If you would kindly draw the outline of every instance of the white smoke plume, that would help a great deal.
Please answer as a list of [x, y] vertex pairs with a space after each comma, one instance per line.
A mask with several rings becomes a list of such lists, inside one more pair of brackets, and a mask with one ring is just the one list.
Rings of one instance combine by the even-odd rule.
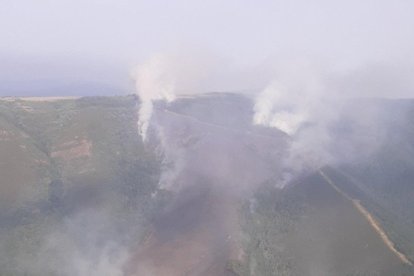
[[170, 54], [158, 54], [151, 57], [143, 63], [137, 66], [133, 72], [133, 77], [135, 81], [136, 93], [140, 99], [140, 103], [138, 113], [138, 129], [143, 141], [147, 141], [148, 137], [147, 133], [150, 125], [156, 139], [159, 143], [157, 151], [162, 157], [162, 171], [159, 182], [158, 188], [162, 190], [173, 190], [176, 186], [176, 180], [184, 166], [186, 156], [185, 152], [176, 141], [169, 140], [165, 134], [166, 131], [170, 131], [174, 127], [159, 121], [161, 119], [154, 116], [154, 102], [159, 101], [170, 103], [181, 96], [190, 96], [203, 93], [215, 88], [210, 84], [218, 82], [211, 80], [219, 76], [217, 68], [222, 68], [222, 61], [213, 54], [206, 52], [188, 50], [185, 53], [181, 52]]
[[215, 87], [208, 84], [218, 82], [211, 80], [218, 77], [217, 69], [222, 67], [222, 60], [214, 55], [206, 52], [193, 51], [189, 51], [170, 54], [158, 54], [154, 55], [144, 62], [138, 65], [132, 72], [132, 77], [135, 82], [136, 93], [140, 99], [138, 128], [144, 142], [147, 138], [147, 133], [153, 111], [153, 105], [154, 101], [158, 101], [173, 102], [178, 96], [185, 95], [192, 95], [207, 92]]
[[330, 141], [329, 133], [326, 131], [327, 125], [335, 116], [330, 110], [332, 100], [332, 96], [324, 86], [323, 75], [319, 69], [309, 63], [298, 62], [293, 62], [288, 64], [283, 65], [277, 74], [277, 78], [270, 83], [256, 98], [254, 106], [253, 124], [276, 128], [284, 132], [290, 136], [290, 141], [286, 156], [282, 160], [284, 171], [281, 177], [281, 182], [278, 186], [283, 187], [294, 178], [294, 175], [302, 171], [320, 166], [326, 163], [331, 159], [326, 147]]
[[[276, 78], [255, 97], [253, 124], [276, 128], [286, 133], [289, 137], [290, 142], [286, 155], [282, 161], [285, 168], [279, 186], [283, 187], [297, 175], [305, 171], [310, 171], [326, 165], [333, 165], [346, 162], [355, 162], [372, 154], [381, 147], [385, 137], [381, 127], [384, 120], [381, 116], [377, 106], [368, 104], [358, 105], [361, 100], [354, 100], [364, 94], [363, 87], [352, 93], [344, 93], [353, 83], [333, 83], [332, 80], [340, 79], [340, 75], [334, 71], [321, 70], [320, 68], [309, 63], [297, 63], [284, 64], [276, 73]], [[353, 126], [344, 133], [337, 132], [344, 126], [344, 123]], [[361, 93], [359, 96], [354, 93]]]
[[143, 64], [139, 65], [133, 72], [136, 84], [136, 92], [141, 101], [139, 112], [139, 120], [138, 122], [139, 132], [145, 142], [150, 119], [151, 119], [153, 110], [153, 101], [158, 100], [164, 100], [168, 102], [173, 101], [175, 98], [176, 76], [173, 69], [167, 58], [161, 55], [156, 55]]
[[301, 63], [293, 62], [282, 67], [284, 68], [277, 73], [277, 78], [270, 83], [255, 99], [253, 123], [259, 125], [278, 128], [289, 135], [294, 135], [304, 123], [312, 119], [316, 114], [321, 105], [321, 101], [326, 93], [322, 84], [321, 75], [317, 74], [318, 70], [314, 68], [308, 63]]
[[259, 95], [254, 106], [254, 119], [253, 117], [254, 124], [268, 126], [277, 128], [290, 135], [292, 135], [297, 131], [301, 124], [307, 120], [309, 115], [307, 109], [298, 109], [294, 105], [301, 99], [299, 98], [295, 99], [295, 95], [292, 97], [286, 97], [289, 93], [288, 89], [276, 81], [275, 81], [263, 90]]

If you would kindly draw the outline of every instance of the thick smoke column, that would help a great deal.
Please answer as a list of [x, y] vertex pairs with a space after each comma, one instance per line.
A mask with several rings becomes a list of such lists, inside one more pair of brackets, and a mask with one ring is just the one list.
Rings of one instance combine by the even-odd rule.
[[327, 90], [324, 86], [322, 75], [319, 70], [307, 63], [293, 63], [282, 66], [275, 79], [261, 92], [256, 96], [254, 107], [253, 124], [276, 128], [286, 133], [289, 137], [288, 147], [286, 150], [286, 154], [282, 160], [283, 171], [280, 183], [276, 186], [283, 187], [287, 184], [298, 174], [304, 171], [311, 170], [330, 162], [331, 156], [328, 147], [331, 140], [327, 130], [328, 123], [336, 117], [330, 111], [330, 102], [332, 102], [332, 95], [328, 95]]
[[257, 98], [254, 107], [254, 116], [253, 120], [254, 124], [268, 126], [277, 128], [290, 135], [292, 135], [297, 131], [301, 124], [307, 120], [309, 115], [307, 109], [299, 109], [296, 105], [299, 100], [300, 94], [297, 100], [295, 95], [292, 97], [286, 97], [289, 93], [289, 89], [277, 82], [274, 82], [264, 89]]
[[139, 132], [145, 142], [148, 128], [153, 112], [153, 101], [158, 100], [164, 100], [171, 103], [175, 98], [175, 94], [176, 76], [174, 75], [167, 58], [161, 55], [155, 55], [146, 62], [136, 67], [134, 74], [136, 85], [136, 92], [141, 101], [139, 112], [139, 120], [138, 122]]
[[321, 76], [317, 74], [318, 70], [306, 63], [297, 63], [293, 62], [282, 67], [284, 68], [277, 73], [277, 78], [270, 83], [263, 91], [258, 94], [255, 102], [253, 123], [259, 125], [278, 128], [289, 135], [294, 135], [304, 123], [310, 121], [320, 107], [320, 102], [325, 93], [322, 84]]
[[215, 88], [210, 83], [217, 83], [216, 74], [222, 66], [222, 62], [214, 55], [203, 52], [189, 50], [189, 51], [170, 54], [158, 54], [151, 57], [143, 63], [138, 65], [132, 73], [132, 76], [135, 81], [136, 94], [138, 95], [141, 101], [139, 109], [139, 118], [138, 125], [140, 134], [145, 142], [153, 110], [153, 105], [154, 101], [162, 101], [171, 102], [181, 95], [189, 95], [200, 94]]
[[[293, 63], [282, 65], [276, 74], [276, 78], [256, 96], [253, 111], [253, 124], [276, 128], [286, 133], [289, 137], [289, 143], [284, 157], [281, 161], [285, 169], [279, 186], [284, 186], [297, 175], [307, 171], [312, 171], [323, 166], [357, 162], [368, 157], [379, 149], [385, 138], [383, 127], [384, 118], [380, 117], [381, 111], [377, 105], [372, 104], [358, 105], [361, 99], [357, 100], [347, 93], [343, 93], [352, 85], [348, 83], [331, 82], [342, 77], [333, 70], [312, 66], [308, 63]], [[363, 87], [358, 92], [363, 93]]]

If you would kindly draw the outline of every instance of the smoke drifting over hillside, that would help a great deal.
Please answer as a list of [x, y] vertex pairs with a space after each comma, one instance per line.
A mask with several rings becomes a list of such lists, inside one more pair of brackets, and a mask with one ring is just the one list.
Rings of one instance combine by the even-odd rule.
[[[414, 138], [414, 103], [394, 100], [414, 97], [414, 21], [412, 0], [330, 1], [325, 0], [257, 1], [182, 0], [162, 1], [102, 0], [51, 0], [35, 1], [13, 0], [3, 4], [0, 10], [0, 95], [10, 96], [0, 100], [0, 178], [0, 271], [0, 275], [150, 276], [319, 275], [366, 274], [344, 269], [345, 273], [330, 273], [327, 267], [353, 266], [346, 256], [369, 256], [376, 260], [360, 258], [361, 263], [382, 264], [369, 244], [357, 255], [347, 244], [365, 245], [371, 229], [365, 228], [367, 236], [359, 236], [358, 228], [342, 214], [352, 211], [352, 206], [335, 204], [341, 197], [314, 174], [327, 166], [342, 172], [353, 166], [367, 185], [359, 189], [381, 207], [372, 214], [385, 214], [384, 222], [398, 226], [392, 219], [401, 215], [408, 223], [409, 240], [414, 261], [414, 205], [410, 195], [414, 195]], [[73, 99], [20, 99], [24, 96], [81, 96]], [[291, 266], [303, 264], [304, 269], [285, 273]], [[308, 199], [317, 207], [307, 213]], [[330, 241], [324, 237], [337, 232]], [[398, 191], [391, 185], [401, 183]], [[302, 254], [289, 256], [296, 250]]]
[[[290, 180], [304, 171], [311, 171], [322, 166], [354, 163], [366, 159], [380, 149], [386, 137], [385, 129], [389, 127], [380, 105], [368, 104], [371, 100], [377, 98], [377, 104], [382, 97], [392, 98], [396, 96], [389, 83], [394, 83], [395, 87], [406, 87], [398, 91], [410, 90], [414, 92], [414, 87], [408, 79], [396, 78], [393, 74], [383, 75], [384, 70], [394, 68], [390, 64], [377, 67], [373, 65], [344, 70], [338, 70], [333, 67], [317, 65], [307, 60], [292, 60], [285, 63], [280, 63], [276, 66], [274, 78], [265, 89], [252, 96], [255, 100], [253, 120], [254, 124], [278, 129], [289, 135], [290, 141], [287, 149], [288, 153], [282, 161], [285, 165], [287, 173], [283, 178]], [[378, 87], [377, 92], [372, 89], [380, 83], [388, 83], [387, 87]], [[361, 68], [370, 68], [370, 73], [359, 75], [364, 69]], [[404, 115], [407, 110], [400, 110]], [[408, 68], [401, 64], [401, 68]]]
[[328, 88], [326, 83], [327, 73], [307, 61], [296, 62], [292, 61], [289, 63], [283, 64], [276, 70], [275, 77], [266, 88], [255, 96], [253, 124], [279, 129], [289, 135], [290, 139], [285, 157], [281, 161], [284, 167], [284, 172], [281, 177], [283, 182], [282, 187], [304, 171], [314, 169], [332, 162], [333, 158], [329, 149], [331, 138], [328, 128], [330, 123], [336, 120], [338, 108], [337, 103], [339, 97], [336, 91]]
[[139, 111], [139, 119], [138, 123], [140, 134], [145, 142], [150, 119], [151, 119], [153, 111], [153, 100], [164, 100], [169, 102], [175, 99], [176, 81], [176, 76], [173, 69], [164, 56], [155, 56], [142, 65], [137, 66], [135, 72], [133, 72], [136, 84], [137, 93], [141, 101]]
[[[373, 128], [380, 124], [380, 119], [374, 107], [356, 110], [351, 114], [346, 114], [347, 110], [346, 106], [355, 99], [355, 93], [350, 95], [344, 93], [354, 82], [344, 83], [339, 81], [345, 74], [305, 60], [296, 59], [278, 63], [273, 67], [274, 77], [268, 79], [268, 83], [263, 89], [239, 92], [253, 100], [251, 124], [281, 130], [289, 136], [287, 152], [281, 161], [285, 168], [282, 178], [284, 182], [289, 182], [294, 176], [306, 171], [330, 164], [335, 164], [354, 161], [373, 152], [380, 146], [382, 139], [379, 132], [377, 137], [366, 136]], [[157, 55], [137, 67], [134, 73], [136, 84], [136, 92], [140, 99], [138, 124], [141, 137], [146, 142], [148, 129], [154, 110], [154, 102], [164, 102], [168, 104], [184, 95], [197, 95], [207, 91], [202, 89], [207, 81], [212, 81], [212, 68], [217, 68], [199, 56], [183, 55]], [[185, 149], [178, 150], [176, 146], [168, 144], [164, 127], [158, 122], [154, 122], [153, 127], [161, 142], [165, 155], [166, 162], [169, 166], [169, 171], [165, 173], [162, 182], [162, 186], [170, 186], [167, 175], [177, 175], [176, 169], [183, 167], [183, 157]], [[336, 129], [345, 121], [350, 121], [358, 126], [352, 130], [354, 134], [352, 140], [340, 139]], [[366, 83], [373, 81], [371, 76]]]
[[332, 97], [332, 94], [328, 94], [323, 86], [321, 75], [316, 68], [312, 68], [309, 64], [298, 64], [293, 62], [293, 64], [287, 64], [277, 72], [274, 80], [262, 91], [255, 96], [254, 115], [253, 122], [256, 124], [271, 127], [275, 127], [283, 131], [289, 135], [294, 135], [304, 123], [309, 122], [316, 114], [320, 109], [323, 100], [328, 97]]
[[[381, 147], [385, 134], [381, 130], [384, 118], [376, 105], [366, 105], [361, 108], [353, 108], [360, 98], [367, 96], [393, 97], [393, 91], [382, 89], [376, 94], [372, 90], [379, 76], [383, 82], [390, 83], [401, 81], [398, 86], [409, 90], [414, 88], [407, 79], [395, 79], [392, 74], [387, 81], [383, 73], [385, 69], [393, 66], [384, 64], [377, 77], [375, 69], [369, 74], [356, 77], [361, 68], [375, 68], [374, 65], [346, 69], [297, 57], [293, 59], [285, 58], [267, 67], [273, 73], [268, 75], [266, 83], [263, 78], [258, 89], [234, 92], [252, 99], [251, 118], [251, 126], [259, 126], [277, 129], [285, 133], [288, 137], [285, 152], [278, 161], [283, 167], [279, 177], [281, 182], [277, 186], [282, 187], [303, 173], [325, 166], [356, 162], [368, 157]], [[172, 128], [165, 121], [153, 120], [154, 102], [170, 104], [175, 100], [188, 95], [194, 96], [209, 92], [208, 88], [218, 84], [216, 68], [226, 67], [219, 59], [189, 51], [184, 54], [167, 55], [163, 54], [155, 55], [136, 67], [133, 74], [136, 85], [136, 92], [140, 99], [138, 120], [139, 132], [145, 142], [150, 124], [151, 125], [163, 151], [165, 164], [159, 187], [173, 187], [180, 172], [186, 165], [188, 148], [180, 146], [180, 142], [170, 138], [167, 129]], [[217, 71], [225, 77], [237, 75], [238, 74], [228, 66], [226, 70]], [[243, 72], [250, 72], [250, 77], [256, 78], [256, 68], [248, 68]], [[240, 78], [240, 83], [248, 84], [245, 79]], [[179, 139], [189, 139], [185, 135]], [[170, 113], [171, 117], [179, 114]], [[346, 138], [344, 131], [349, 133]], [[365, 88], [369, 93], [365, 94]]]
[[145, 141], [146, 139], [148, 128], [153, 112], [153, 105], [154, 101], [160, 101], [171, 102], [181, 95], [193, 95], [205, 92], [203, 86], [205, 86], [207, 79], [211, 79], [213, 68], [218, 65], [218, 60], [204, 53], [193, 54], [173, 53], [171, 54], [157, 54], [152, 56], [142, 63], [137, 66], [132, 72], [132, 77], [135, 82], [136, 93], [139, 97], [140, 101], [139, 114], [139, 121], [138, 123], [140, 134]]
[[[384, 121], [382, 105], [364, 103], [359, 106], [353, 95], [342, 94], [349, 84], [338, 81], [343, 73], [306, 61], [291, 61], [275, 64], [273, 76], [262, 89], [224, 94], [203, 94], [204, 81], [211, 79], [209, 70], [197, 70], [203, 67], [203, 63], [198, 62], [199, 58], [156, 56], [137, 68], [135, 81], [139, 98], [139, 126], [142, 139], [149, 144], [156, 145], [162, 159], [160, 179], [154, 199], [164, 191], [171, 192], [172, 201], [154, 220], [153, 233], [146, 246], [132, 256], [131, 269], [139, 274], [146, 273], [157, 275], [180, 275], [189, 267], [198, 271], [195, 275], [209, 275], [209, 268], [221, 260], [235, 258], [233, 252], [239, 252], [239, 257], [245, 254], [240, 243], [239, 223], [234, 212], [234, 207], [246, 200], [253, 202], [256, 189], [265, 183], [269, 183], [280, 191], [324, 166], [338, 166], [357, 163], [367, 159], [380, 148], [386, 135], [381, 129], [388, 129], [389, 125]], [[189, 256], [182, 253], [197, 250], [204, 252]], [[194, 63], [181, 62], [189, 59]], [[227, 236], [234, 236], [225, 242]], [[201, 253], [206, 260], [200, 260]], [[220, 210], [215, 209], [215, 205], [220, 206]], [[175, 263], [181, 264], [178, 268]]]

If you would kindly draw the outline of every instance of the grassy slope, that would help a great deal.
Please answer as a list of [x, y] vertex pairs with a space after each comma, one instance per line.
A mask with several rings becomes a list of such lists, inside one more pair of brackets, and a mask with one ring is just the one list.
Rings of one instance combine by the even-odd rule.
[[[0, 257], [0, 275], [20, 275], [29, 271], [29, 275], [36, 275], [39, 265], [35, 263], [40, 254], [36, 253], [49, 233], [64, 225], [65, 220], [74, 218], [81, 210], [104, 210], [106, 216], [118, 224], [122, 231], [133, 230], [152, 210], [151, 193], [155, 190], [159, 175], [159, 160], [152, 152], [145, 149], [137, 133], [135, 101], [132, 97], [104, 98], [97, 97], [46, 102], [36, 101], [0, 101], [0, 131], [2, 135], [0, 141], [0, 175], [2, 176], [0, 188], [1, 201], [0, 222], [0, 251], [4, 252]], [[59, 265], [52, 266], [48, 272], [53, 275], [59, 271]], [[45, 269], [38, 272], [40, 274], [49, 270]]]
[[332, 174], [344, 188], [356, 190], [355, 197], [361, 200], [372, 213], [376, 216], [397, 246], [412, 260], [414, 260], [414, 171], [414, 101], [410, 100], [393, 101], [382, 104], [385, 116], [384, 125], [385, 138], [379, 149], [366, 159], [359, 162], [338, 167]]
[[[0, 173], [2, 177], [0, 189], [0, 251], [8, 253], [0, 256], [0, 274], [11, 275], [21, 275], [29, 268], [38, 267], [33, 264], [22, 264], [21, 260], [36, 260], [39, 246], [50, 229], [60, 229], [62, 220], [90, 206], [105, 209], [109, 217], [125, 228], [120, 231], [131, 231], [155, 209], [158, 203], [151, 200], [151, 195], [155, 190], [159, 175], [159, 161], [152, 151], [144, 146], [136, 133], [136, 113], [134, 99], [129, 97], [101, 98], [97, 97], [47, 102], [16, 101], [0, 101]], [[246, 258], [246, 263], [229, 262], [229, 268], [241, 275], [313, 275], [363, 275], [412, 275], [412, 269], [395, 262], [373, 231], [354, 209], [316, 175], [301, 180], [290, 188], [282, 191], [272, 188], [272, 184], [264, 184], [252, 200], [246, 202], [241, 212]], [[330, 176], [350, 194], [361, 200], [364, 205], [381, 223], [391, 238], [410, 258], [414, 258], [413, 179], [414, 164], [412, 157], [414, 136], [413, 110], [408, 117], [390, 116], [390, 134], [384, 147], [373, 157], [353, 166], [345, 166], [331, 172]], [[173, 110], [209, 123], [265, 134], [268, 130], [250, 126], [251, 114], [250, 103], [244, 98], [223, 95], [219, 97], [180, 100], [174, 105]], [[47, 268], [52, 275], [59, 271], [59, 266]], [[211, 104], [223, 112], [210, 113]], [[64, 156], [55, 153], [63, 150]], [[221, 113], [228, 114], [224, 119]], [[32, 269], [30, 275], [36, 275]]]
[[[314, 179], [303, 180], [295, 188], [291, 188], [286, 191], [277, 191], [270, 187], [264, 188], [265, 191], [257, 194], [255, 200], [256, 210], [252, 213], [245, 211], [246, 220], [245, 227], [248, 236], [247, 243], [249, 261], [246, 266], [233, 265], [243, 275], [250, 275], [252, 270], [261, 275], [279, 275], [308, 275], [313, 271], [314, 275], [413, 275], [414, 269], [406, 265], [390, 264], [387, 260], [396, 258], [390, 255], [381, 261], [367, 260], [367, 256], [375, 256], [381, 259], [382, 252], [387, 250], [380, 240], [368, 242], [375, 234], [366, 222], [356, 218], [361, 215], [350, 204], [345, 202], [342, 207], [336, 203], [341, 201], [337, 194], [327, 193], [327, 187]], [[402, 101], [381, 101], [369, 103], [379, 110], [381, 120], [377, 126], [384, 135], [379, 148], [370, 155], [353, 162], [328, 169], [329, 174], [340, 187], [351, 197], [360, 201], [378, 221], [394, 243], [396, 248], [405, 254], [412, 261], [414, 257], [414, 221], [413, 216], [414, 174], [414, 127], [413, 123], [414, 107], [413, 101], [406, 100]], [[296, 250], [291, 250], [290, 239], [301, 240]], [[349, 131], [339, 139], [352, 139], [352, 135], [359, 135]], [[363, 108], [368, 103], [360, 103], [361, 106], [351, 106], [347, 108]], [[368, 250], [352, 243], [365, 244], [366, 240]], [[320, 238], [320, 246], [314, 242], [318, 239], [319, 233], [324, 233]], [[321, 257], [323, 250], [328, 250], [329, 256]], [[350, 131], [355, 122], [359, 123], [360, 117], [355, 121], [351, 121]], [[348, 250], [356, 260], [346, 256]], [[346, 217], [350, 217], [347, 224], [343, 224]], [[376, 135], [369, 130], [365, 135]], [[326, 228], [336, 229], [329, 233]], [[368, 264], [362, 264], [357, 260], [362, 260]], [[326, 204], [325, 208], [320, 208], [321, 204]], [[371, 233], [364, 237], [363, 232]], [[330, 262], [326, 263], [327, 258]]]
[[411, 275], [414, 270], [400, 262], [388, 249], [380, 238], [366, 220], [356, 209], [349, 200], [345, 199], [333, 189], [318, 175], [313, 175], [301, 180], [292, 187], [284, 190], [277, 190], [271, 187], [263, 187], [261, 191], [257, 193], [254, 205], [246, 204], [244, 214], [244, 228], [247, 235], [246, 243], [248, 262], [238, 270], [240, 275]]

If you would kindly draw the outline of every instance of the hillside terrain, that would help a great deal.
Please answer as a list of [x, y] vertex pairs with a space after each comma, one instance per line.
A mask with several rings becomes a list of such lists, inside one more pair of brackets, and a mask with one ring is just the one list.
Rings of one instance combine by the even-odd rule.
[[[135, 96], [40, 99], [2, 98], [0, 106], [0, 275], [256, 275], [414, 275], [414, 113], [414, 100], [374, 100], [348, 101], [328, 128], [330, 143], [327, 148], [335, 161], [297, 171], [290, 171], [285, 162], [293, 138], [278, 129], [252, 125], [253, 100], [245, 96], [223, 93], [212, 93], [193, 97], [182, 97], [171, 103], [156, 102], [146, 143], [142, 141], [137, 128], [139, 100]], [[356, 110], [375, 110], [376, 117], [362, 116]], [[393, 244], [390, 248], [381, 233]], [[293, 176], [286, 181], [286, 173]], [[406, 263], [398, 254], [407, 258]]]

